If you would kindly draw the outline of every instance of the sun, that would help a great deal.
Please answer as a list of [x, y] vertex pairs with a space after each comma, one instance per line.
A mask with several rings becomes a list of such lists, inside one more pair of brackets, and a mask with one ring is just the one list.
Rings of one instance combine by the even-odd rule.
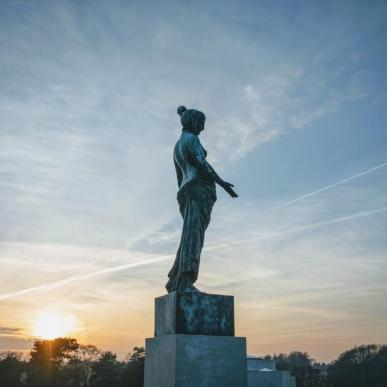
[[77, 320], [72, 314], [64, 313], [60, 311], [52, 310], [46, 310], [41, 312], [37, 319], [35, 323], [34, 330], [34, 336], [44, 339], [53, 339], [59, 337], [63, 337], [71, 333], [75, 330], [77, 324]]

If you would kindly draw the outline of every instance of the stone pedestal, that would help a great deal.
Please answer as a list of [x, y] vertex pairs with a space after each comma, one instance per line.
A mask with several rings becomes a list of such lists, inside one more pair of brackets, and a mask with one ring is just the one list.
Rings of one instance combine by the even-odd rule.
[[184, 334], [205, 335], [228, 336], [234, 336], [234, 298], [231, 296], [215, 295], [203, 293], [186, 293], [174, 292], [155, 299], [155, 337], [171, 334]]
[[145, 382], [143, 387], [247, 387], [246, 341], [245, 338], [237, 337], [194, 335], [186, 335], [172, 334], [146, 340]]
[[145, 378], [143, 387], [247, 387], [246, 339], [241, 337], [234, 337], [234, 300], [232, 296], [213, 295], [202, 293], [186, 293], [174, 292], [155, 299], [155, 338], [146, 339]]

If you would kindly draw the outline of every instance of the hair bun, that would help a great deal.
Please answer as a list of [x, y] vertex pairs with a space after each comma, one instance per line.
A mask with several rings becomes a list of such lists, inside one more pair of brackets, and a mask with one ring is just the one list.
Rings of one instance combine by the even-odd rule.
[[184, 106], [179, 106], [177, 109], [177, 114], [181, 117], [185, 111], [187, 111], [186, 107]]

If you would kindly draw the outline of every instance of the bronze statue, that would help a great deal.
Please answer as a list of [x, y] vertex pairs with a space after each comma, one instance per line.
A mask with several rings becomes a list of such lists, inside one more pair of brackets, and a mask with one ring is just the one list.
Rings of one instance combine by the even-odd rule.
[[216, 194], [215, 183], [219, 184], [233, 199], [238, 196], [233, 189], [233, 185], [221, 179], [210, 164], [206, 160], [207, 152], [202, 146], [198, 137], [205, 125], [205, 115], [200, 111], [193, 109], [187, 109], [181, 105], [176, 111], [181, 116], [182, 133], [174, 149], [174, 161], [179, 189], [177, 196], [181, 215], [184, 221], [180, 243], [174, 264], [168, 275], [169, 280], [166, 286], [168, 293], [175, 291], [198, 291], [192, 284], [197, 280], [199, 268], [201, 251], [203, 246], [205, 231], [210, 221], [212, 208], [217, 198]]

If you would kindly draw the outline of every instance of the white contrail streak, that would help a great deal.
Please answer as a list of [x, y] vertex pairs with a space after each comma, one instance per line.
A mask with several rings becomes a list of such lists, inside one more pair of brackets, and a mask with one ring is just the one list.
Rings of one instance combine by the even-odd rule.
[[212, 250], [225, 247], [251, 242], [262, 240], [271, 239], [283, 236], [289, 234], [313, 229], [328, 225], [330, 225], [356, 219], [387, 212], [387, 207], [383, 207], [375, 210], [365, 211], [360, 212], [350, 215], [319, 222], [299, 227], [294, 228], [289, 230], [281, 231], [274, 233], [248, 238], [238, 240], [215, 245], [205, 248], [205, 250]]
[[153, 263], [162, 261], [174, 257], [171, 255], [165, 255], [163, 256], [159, 256], [146, 260], [133, 262], [131, 263], [100, 270], [91, 273], [70, 277], [51, 283], [29, 288], [23, 289], [19, 291], [9, 293], [0, 295], [0, 301], [6, 299], [12, 298], [27, 294], [39, 292], [43, 292], [60, 287], [66, 284], [102, 275], [115, 272], [146, 265]]
[[[66, 278], [62, 280], [47, 284], [24, 289], [14, 292], [0, 295], [0, 301], [32, 293], [43, 292], [60, 287], [69, 283], [102, 275], [115, 272], [146, 265], [166, 260], [175, 256], [173, 255], [164, 255], [141, 261], [137, 261], [132, 263], [127, 264], [105, 269], [82, 275]], [[222, 244], [213, 245], [203, 249], [203, 250], [207, 251], [255, 241], [276, 238], [289, 234], [312, 229], [324, 226], [356, 219], [387, 212], [387, 207], [383, 207], [375, 210], [365, 211], [359, 212], [351, 215], [328, 220], [299, 227], [266, 235], [243, 239], [231, 242], [226, 242]]]
[[345, 179], [339, 181], [333, 184], [329, 185], [296, 198], [282, 203], [275, 206], [271, 208], [272, 210], [284, 207], [290, 204], [294, 203], [298, 201], [312, 196], [316, 194], [324, 191], [334, 187], [350, 181], [366, 175], [374, 171], [387, 166], [387, 162], [382, 164], [381, 164], [371, 168], [365, 171]]

